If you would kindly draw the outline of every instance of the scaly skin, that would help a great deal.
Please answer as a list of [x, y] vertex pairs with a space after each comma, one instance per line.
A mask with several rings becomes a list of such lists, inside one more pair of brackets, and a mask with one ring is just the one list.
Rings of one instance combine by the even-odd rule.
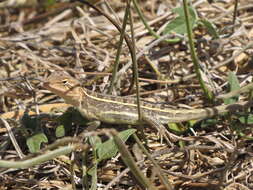
[[[90, 120], [97, 120], [108, 123], [123, 124], [130, 124], [135, 125], [140, 123], [138, 116], [137, 105], [135, 99], [129, 98], [105, 95], [94, 92], [84, 88], [80, 85], [79, 81], [64, 73], [60, 73], [56, 72], [49, 76], [47, 80], [43, 86], [47, 89], [64, 99], [67, 103], [77, 107], [84, 117]], [[233, 104], [199, 109], [171, 109], [167, 108], [163, 105], [159, 105], [146, 102], [142, 100], [141, 105], [141, 111], [143, 116], [147, 119], [160, 124], [165, 124], [171, 122], [179, 122], [191, 120], [200, 120], [206, 118], [212, 117], [212, 116], [229, 112], [235, 112], [243, 109], [253, 102], [238, 102]]]

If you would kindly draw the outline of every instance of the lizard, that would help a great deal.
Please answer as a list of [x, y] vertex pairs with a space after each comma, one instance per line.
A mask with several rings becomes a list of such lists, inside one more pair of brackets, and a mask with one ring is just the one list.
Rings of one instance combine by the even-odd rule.
[[[83, 87], [78, 80], [63, 72], [53, 72], [43, 83], [43, 87], [53, 93], [64, 99], [66, 103], [70, 104], [78, 109], [82, 116], [83, 116], [89, 120], [95, 120], [107, 123], [118, 124], [124, 124], [137, 125], [143, 122], [139, 120], [136, 99], [118, 96], [106, 95], [89, 90]], [[192, 120], [200, 120], [224, 113], [240, 111], [252, 105], [252, 101], [241, 101], [236, 103], [211, 107], [194, 109], [179, 109], [165, 108], [161, 105], [141, 101], [141, 113], [151, 122], [159, 125], [166, 124], [173, 122], [180, 122]]]

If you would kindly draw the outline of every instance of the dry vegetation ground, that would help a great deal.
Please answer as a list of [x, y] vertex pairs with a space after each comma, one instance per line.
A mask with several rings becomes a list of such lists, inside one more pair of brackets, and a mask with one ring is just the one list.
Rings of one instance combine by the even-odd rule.
[[[42, 145], [45, 146], [54, 142], [56, 138], [54, 132], [57, 123], [56, 116], [61, 114], [49, 111], [53, 108], [49, 104], [54, 102], [56, 107], [60, 107], [61, 100], [41, 87], [40, 82], [36, 78], [44, 78], [54, 71], [59, 71], [63, 69], [75, 77], [83, 80], [85, 86], [98, 92], [105, 92], [109, 85], [111, 69], [114, 63], [119, 40], [119, 33], [107, 19], [92, 9], [82, 5], [73, 5], [66, 3], [43, 8], [42, 6], [37, 7], [0, 9], [0, 72], [1, 86], [0, 111], [5, 122], [0, 121], [0, 158], [6, 160], [19, 160], [29, 152], [26, 144], [26, 140], [32, 132], [23, 130], [25, 121], [20, 119], [22, 112], [17, 112], [14, 116], [12, 110], [35, 110], [36, 114], [46, 113], [40, 124], [40, 128], [47, 135], [49, 142]], [[171, 142], [170, 146], [166, 142], [161, 143], [155, 131], [145, 126], [145, 131], [151, 153], [155, 156], [157, 162], [164, 170], [166, 176], [175, 189], [253, 189], [252, 129], [250, 124], [242, 124], [237, 120], [218, 117], [212, 125], [204, 126], [203, 122], [191, 129], [176, 135], [182, 137], [182, 141]], [[235, 1], [230, 0], [214, 2], [210, 4], [206, 1], [197, 0], [192, 2], [200, 18], [205, 18], [215, 24], [220, 35], [220, 39], [213, 40], [204, 27], [197, 27], [194, 31], [198, 56], [204, 71], [205, 80], [210, 90], [215, 94], [227, 93], [228, 72], [233, 71], [236, 75], [242, 87], [252, 81], [253, 62], [252, 58], [253, 52], [252, 42], [253, 38], [253, 0], [247, 0], [239, 1], [238, 12], [233, 33], [232, 26], [234, 5]], [[197, 108], [211, 106], [206, 100], [196, 78], [188, 47], [185, 40], [175, 44], [169, 44], [163, 41], [153, 43], [156, 39], [148, 33], [135, 11], [133, 11], [137, 52], [143, 52], [138, 60], [140, 77], [140, 86], [142, 97], [151, 101], [164, 102], [171, 102], [172, 106]], [[59, 157], [28, 169], [0, 169], [0, 189], [71, 189], [71, 174], [69, 161], [74, 158], [75, 155]], [[150, 26], [162, 36], [162, 32], [167, 23], [173, 19], [176, 15], [170, 11], [181, 4], [177, 0], [140, 0], [141, 9]], [[102, 189], [112, 180], [116, 180], [113, 189], [139, 189], [130, 173], [126, 174], [115, 179], [126, 168], [119, 156], [118, 157], [101, 162], [98, 167], [98, 189]], [[130, 95], [128, 90], [131, 82], [132, 73], [131, 66], [125, 67], [131, 59], [128, 48], [124, 43], [120, 59], [120, 76], [117, 95]], [[125, 5], [124, 1], [113, 0], [96, 5], [116, 19], [123, 20]], [[160, 180], [156, 177], [149, 159], [145, 159], [139, 166], [155, 185], [157, 189], [162, 188]], [[76, 187], [80, 188], [81, 171], [79, 167], [74, 170], [75, 175], [74, 180]], [[68, 135], [73, 136], [79, 133], [84, 128], [74, 125]], [[76, 165], [80, 167], [80, 156], [77, 152], [74, 160]], [[15, 141], [20, 148], [19, 154], [13, 145]], [[249, 94], [242, 94], [239, 99], [246, 99]], [[130, 151], [133, 146], [133, 140], [128, 142]], [[168, 79], [168, 83], [164, 85], [163, 78]], [[12, 132], [7, 130], [8, 124], [12, 128]], [[13, 139], [7, 134], [14, 134]], [[221, 104], [222, 100], [215, 103]], [[34, 116], [34, 111], [29, 113]], [[243, 49], [248, 46], [247, 50]]]

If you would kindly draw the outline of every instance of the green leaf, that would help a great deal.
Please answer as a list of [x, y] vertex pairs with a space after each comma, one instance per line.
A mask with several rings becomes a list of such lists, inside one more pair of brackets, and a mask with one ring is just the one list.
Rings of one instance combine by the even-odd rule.
[[236, 75], [232, 72], [229, 72], [228, 80], [229, 80], [230, 87], [230, 91], [239, 90], [240, 89], [240, 85]]
[[97, 136], [91, 136], [87, 139], [89, 139], [89, 143], [93, 146], [91, 147], [95, 147], [95, 149], [98, 149], [96, 148], [102, 144], [101, 138], [100, 138]]
[[[163, 32], [163, 34], [169, 34], [173, 33], [182, 34], [182, 35], [187, 33], [187, 30], [185, 20], [184, 12], [183, 7], [179, 7], [172, 10], [172, 11], [178, 14], [179, 16], [177, 17], [169, 23], [168, 23]], [[189, 18], [191, 27], [192, 29], [195, 25], [197, 18], [198, 18], [195, 9], [193, 7], [189, 7]]]
[[200, 121], [196, 120], [189, 120], [191, 121], [187, 121], [187, 124], [190, 125], [188, 126], [192, 128], [193, 127]]
[[199, 22], [203, 24], [207, 29], [208, 33], [215, 39], [219, 39], [219, 35], [216, 29], [216, 26], [208, 20], [206, 19], [200, 19]]
[[91, 186], [90, 190], [96, 190], [97, 188], [97, 165], [96, 163], [94, 167], [91, 168], [93, 169], [89, 170], [88, 174], [92, 176]]
[[178, 143], [180, 147], [181, 148], [185, 147], [186, 144], [185, 141], [181, 140], [180, 139]]
[[250, 114], [246, 116], [239, 117], [239, 121], [243, 124], [253, 124], [253, 114]]
[[[179, 15], [179, 17], [183, 17], [184, 19], [184, 10], [183, 6], [181, 7], [179, 7], [172, 9], [172, 13], [173, 12]], [[189, 7], [189, 12], [190, 16], [194, 19], [197, 19], [196, 9], [195, 11], [194, 7], [189, 6], [188, 9]]]
[[59, 125], [56, 129], [55, 134], [57, 138], [64, 137], [65, 135], [65, 130], [64, 125]]
[[47, 7], [51, 6], [56, 3], [56, 0], [47, 0], [45, 1], [44, 2], [44, 6]]
[[30, 152], [33, 153], [38, 152], [40, 150], [41, 144], [41, 143], [45, 142], [43, 143], [47, 143], [48, 141], [48, 140], [45, 134], [43, 133], [38, 133], [32, 136], [27, 139], [26, 143], [28, 147]]
[[187, 129], [188, 131], [188, 127], [186, 127], [183, 125], [179, 123], [168, 123], [168, 125], [169, 129], [175, 133], [180, 134], [184, 133]]
[[247, 140], [251, 140], [252, 142], [253, 138], [252, 136], [245, 136], [243, 137]]
[[[113, 139], [110, 139], [98, 146], [97, 147], [98, 161], [101, 161], [105, 159], [111, 158], [117, 155], [118, 149]], [[136, 132], [136, 129], [130, 129], [120, 132], [118, 136], [120, 137], [123, 142], [126, 142], [129, 137], [134, 133]]]
[[218, 122], [218, 120], [216, 119], [206, 119], [202, 121], [201, 122], [201, 127], [203, 128], [215, 126]]
[[99, 162], [97, 158], [97, 156], [96, 147], [97, 147], [102, 144], [101, 140], [99, 136], [90, 136], [88, 139], [90, 144], [92, 145], [93, 149], [93, 159], [92, 163], [94, 164], [93, 167], [90, 168], [87, 172], [87, 174], [91, 176], [92, 178], [91, 182], [91, 186], [90, 190], [96, 190], [97, 188], [97, 166]]
[[[236, 90], [239, 90], [240, 89], [240, 85], [238, 80], [236, 76], [233, 72], [229, 72], [228, 78], [229, 86], [230, 90], [229, 88], [229, 92]], [[235, 96], [230, 98], [224, 99], [224, 103], [227, 104], [229, 104], [237, 102], [239, 95], [237, 95]]]

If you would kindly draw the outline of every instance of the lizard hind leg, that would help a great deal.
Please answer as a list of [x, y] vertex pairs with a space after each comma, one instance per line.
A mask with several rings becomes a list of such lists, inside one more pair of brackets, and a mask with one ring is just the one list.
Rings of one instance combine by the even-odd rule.
[[174, 146], [171, 141], [175, 142], [174, 141], [174, 139], [171, 134], [164, 126], [164, 125], [159, 122], [160, 121], [151, 117], [148, 117], [144, 116], [142, 117], [143, 121], [152, 126], [156, 128], [159, 133], [161, 137], [161, 142], [163, 139], [164, 138], [170, 146]]
[[87, 123], [87, 127], [88, 126], [86, 130], [89, 131], [95, 131], [101, 124], [102, 123], [98, 120], [93, 120], [95, 121], [91, 121]]

